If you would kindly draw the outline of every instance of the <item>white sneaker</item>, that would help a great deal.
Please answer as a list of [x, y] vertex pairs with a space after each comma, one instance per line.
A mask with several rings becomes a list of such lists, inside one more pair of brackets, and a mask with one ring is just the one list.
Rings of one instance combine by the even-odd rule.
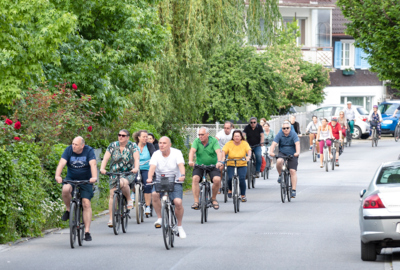
[[180, 238], [185, 239], [186, 238], [186, 234], [182, 226], [178, 226], [178, 230], [179, 236]]
[[150, 214], [151, 211], [150, 206], [146, 206], [145, 213], [146, 214]]
[[134, 202], [135, 200], [135, 193], [133, 192], [131, 192], [131, 198]]
[[155, 228], [161, 228], [162, 219], [160, 218], [158, 218], [154, 224]]

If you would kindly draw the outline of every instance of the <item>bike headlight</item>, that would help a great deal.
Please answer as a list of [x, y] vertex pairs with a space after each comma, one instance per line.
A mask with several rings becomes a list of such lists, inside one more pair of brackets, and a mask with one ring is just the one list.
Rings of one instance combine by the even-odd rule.
[[386, 124], [392, 124], [393, 122], [393, 120], [385, 120], [381, 123]]
[[283, 164], [282, 170], [285, 171], [286, 170], [286, 166], [284, 165]]

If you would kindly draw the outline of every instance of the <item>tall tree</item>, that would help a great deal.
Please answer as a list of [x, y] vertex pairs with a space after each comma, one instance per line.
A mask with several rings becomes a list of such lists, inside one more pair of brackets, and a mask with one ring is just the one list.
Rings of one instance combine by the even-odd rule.
[[400, 53], [399, 49], [400, 43], [400, 2], [391, 0], [340, 0], [336, 3], [341, 9], [345, 17], [351, 21], [348, 23], [346, 33], [354, 37], [356, 42], [355, 46], [362, 48], [365, 52], [369, 54], [368, 61], [371, 66], [370, 70], [378, 73], [378, 77], [382, 80], [389, 80], [391, 85], [396, 88], [400, 88]]

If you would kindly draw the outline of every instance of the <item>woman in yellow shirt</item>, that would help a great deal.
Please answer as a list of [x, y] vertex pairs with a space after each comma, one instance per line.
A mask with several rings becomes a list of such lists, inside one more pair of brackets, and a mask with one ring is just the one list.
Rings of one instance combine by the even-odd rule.
[[[237, 161], [236, 165], [237, 167], [237, 172], [239, 177], [240, 187], [242, 202], [246, 202], [247, 200], [245, 195], [246, 193], [246, 184], [245, 180], [247, 172], [247, 163], [249, 161], [251, 154], [251, 149], [249, 145], [245, 140], [241, 130], [235, 130], [232, 135], [232, 140], [226, 143], [222, 150], [224, 159], [228, 154], [228, 159], [239, 159], [246, 158], [247, 162], [246, 161]], [[232, 178], [233, 178], [235, 162], [233, 161], [228, 161], [227, 165], [228, 179], [228, 189], [229, 187], [228, 196], [230, 198], [232, 198]]]

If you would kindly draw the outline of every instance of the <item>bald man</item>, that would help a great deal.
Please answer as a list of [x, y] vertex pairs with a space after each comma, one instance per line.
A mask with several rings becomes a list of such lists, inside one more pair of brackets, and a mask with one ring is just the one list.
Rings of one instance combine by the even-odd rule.
[[[181, 151], [171, 147], [171, 142], [169, 138], [164, 136], [159, 141], [159, 150], [154, 153], [150, 161], [150, 168], [148, 174], [148, 178], [147, 182], [150, 183], [153, 181], [153, 175], [155, 174], [155, 179], [159, 179], [160, 175], [165, 175], [167, 177], [175, 176], [175, 181], [179, 181], [181, 183], [175, 183], [174, 187], [174, 191], [169, 193], [169, 197], [175, 206], [175, 213], [177, 218], [179, 238], [186, 238], [186, 234], [182, 226], [182, 222], [184, 210], [182, 202], [183, 194], [183, 189], [182, 185], [185, 179], [185, 169], [183, 156]], [[161, 228], [161, 221], [162, 223], [160, 194], [155, 191], [155, 186], [153, 186], [153, 192], [152, 196], [153, 202], [153, 206], [158, 218], [155, 224], [155, 228]]]
[[[62, 179], [61, 174], [64, 167], [67, 166], [67, 173], [66, 180], [90, 180], [90, 184], [80, 185], [80, 197], [82, 198], [83, 212], [83, 216], [85, 227], [85, 236], [84, 240], [89, 241], [93, 240], [90, 234], [90, 225], [92, 216], [91, 201], [90, 201], [93, 196], [93, 184], [97, 179], [97, 168], [96, 159], [93, 148], [86, 145], [84, 139], [79, 136], [72, 141], [72, 145], [67, 147], [62, 155], [56, 170], [55, 178], [58, 183], [62, 183]], [[64, 184], [62, 190], [62, 198], [67, 209], [61, 219], [64, 221], [69, 220], [70, 204], [72, 197], [73, 187], [69, 184]]]

